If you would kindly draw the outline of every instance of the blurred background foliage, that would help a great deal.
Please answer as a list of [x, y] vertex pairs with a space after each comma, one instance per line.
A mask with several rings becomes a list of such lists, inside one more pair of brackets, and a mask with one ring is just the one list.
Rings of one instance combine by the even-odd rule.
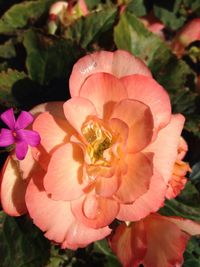
[[[91, 52], [103, 49], [113, 51], [117, 49], [124, 49], [144, 60], [151, 70], [155, 79], [167, 89], [172, 102], [173, 112], [181, 112], [186, 118], [186, 123], [183, 135], [189, 145], [189, 152], [186, 158], [193, 171], [188, 178], [189, 182], [179, 197], [166, 203], [165, 207], [159, 212], [166, 215], [175, 215], [195, 220], [200, 222], [200, 100], [200, 91], [197, 85], [197, 78], [200, 73], [200, 58], [199, 53], [194, 60], [186, 54], [179, 60], [171, 51], [170, 44], [178, 31], [189, 21], [194, 18], [200, 17], [200, 0], [123, 0], [114, 1], [108, 0], [85, 0], [89, 10], [89, 15], [71, 20], [68, 25], [61, 25], [54, 35], [48, 34], [48, 13], [51, 5], [56, 0], [31, 0], [27, 1], [11, 0], [0, 0], [0, 113], [10, 107], [14, 107], [16, 112], [20, 110], [28, 110], [37, 104], [48, 101], [65, 100], [69, 98], [68, 82], [72, 67], [78, 58]], [[95, 266], [116, 267], [121, 266], [107, 245], [106, 240], [96, 242], [85, 249], [80, 249], [75, 252], [68, 250], [62, 250], [55, 244], [51, 244], [26, 216], [18, 218], [12, 218], [0, 211], [0, 267], [68, 267]], [[185, 262], [184, 267], [200, 267], [200, 239], [194, 237], [189, 243], [185, 255]], [[148, 30], [139, 19], [151, 12], [165, 25], [163, 32], [165, 38], [161, 38]], [[200, 46], [199, 42], [194, 42], [186, 50], [194, 47], [199, 51]], [[6, 153], [0, 153], [1, 165], [6, 157]], [[126, 9], [122, 13], [122, 4], [126, 5]]]

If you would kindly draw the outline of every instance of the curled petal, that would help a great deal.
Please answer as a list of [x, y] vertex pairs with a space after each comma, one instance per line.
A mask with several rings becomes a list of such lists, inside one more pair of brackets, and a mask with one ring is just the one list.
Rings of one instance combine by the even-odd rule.
[[5, 147], [11, 145], [15, 143], [15, 138], [14, 140], [13, 132], [11, 130], [2, 128], [1, 130], [0, 139], [0, 147]]
[[25, 128], [33, 122], [33, 118], [34, 119], [32, 114], [28, 112], [24, 111], [22, 111], [17, 119], [15, 126], [15, 128], [16, 130], [23, 129]]
[[126, 123], [129, 127], [129, 132], [128, 141], [127, 145], [129, 153], [135, 153], [140, 151], [147, 146], [150, 142], [152, 138], [153, 132], [153, 121], [152, 114], [148, 106], [138, 101], [127, 99], [122, 101], [116, 105], [111, 116], [112, 118], [116, 118], [121, 120]]
[[5, 124], [12, 130], [16, 129], [15, 128], [15, 123], [16, 123], [13, 110], [12, 108], [10, 109], [9, 109], [1, 114], [0, 117]]
[[127, 94], [126, 90], [120, 80], [115, 77], [112, 75], [105, 73], [98, 73], [90, 76], [85, 82], [81, 88], [80, 93], [79, 93], [81, 97], [86, 98], [92, 102], [96, 109], [97, 113], [98, 114], [100, 118], [106, 118], [108, 119], [112, 111], [115, 104], [121, 100], [127, 98]]
[[119, 204], [115, 201], [113, 199], [105, 198], [95, 195], [94, 196], [92, 193], [71, 202], [71, 208], [73, 213], [76, 218], [88, 227], [94, 228], [95, 229], [109, 225], [115, 218], [119, 210]]
[[167, 217], [167, 219], [175, 224], [183, 231], [187, 233], [192, 236], [196, 235], [200, 235], [200, 224], [196, 222], [192, 221], [188, 219], [186, 219], [179, 217]]

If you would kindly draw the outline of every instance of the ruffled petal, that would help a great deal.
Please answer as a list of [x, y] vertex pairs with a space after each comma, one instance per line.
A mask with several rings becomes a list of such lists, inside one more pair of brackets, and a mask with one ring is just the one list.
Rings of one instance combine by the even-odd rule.
[[14, 114], [13, 109], [14, 108], [11, 108], [1, 114], [0, 117], [3, 122], [12, 130], [16, 129], [15, 128], [15, 123], [16, 123]]
[[115, 218], [119, 210], [119, 205], [115, 200], [101, 197], [92, 193], [91, 193], [78, 199], [71, 202], [71, 206], [72, 212], [76, 218], [88, 227], [90, 227], [96, 229], [102, 227], [108, 226]]
[[83, 172], [82, 168], [83, 160], [83, 153], [81, 149], [78, 145], [69, 143], [62, 146], [56, 150], [53, 154], [49, 164], [47, 172], [44, 179], [44, 186], [47, 193], [51, 195], [52, 199], [59, 200], [72, 200], [80, 197], [83, 193], [84, 184], [83, 183]]
[[16, 130], [23, 129], [30, 125], [33, 121], [34, 119], [32, 114], [28, 112], [24, 111], [22, 111], [17, 119], [15, 126], [15, 128]]
[[68, 121], [77, 132], [82, 135], [81, 129], [83, 124], [87, 119], [90, 116], [95, 116], [97, 115], [96, 110], [93, 104], [87, 99], [79, 97], [75, 97], [73, 98], [72, 98], [66, 102], [65, 103], [63, 108], [64, 108], [65, 117], [66, 117]]
[[21, 173], [19, 167], [18, 161], [16, 161], [11, 157], [13, 156], [9, 156], [6, 161], [2, 170], [1, 175], [2, 180], [1, 187], [1, 204], [4, 211], [8, 214], [12, 216], [19, 216], [27, 212], [27, 210], [25, 202], [25, 194], [27, 186], [27, 180], [22, 179]]
[[156, 169], [160, 172], [164, 179], [167, 184], [172, 175], [175, 161], [176, 161], [180, 137], [183, 126], [185, 120], [183, 116], [180, 114], [176, 114], [178, 115], [172, 115], [170, 123], [164, 128], [163, 129], [159, 131], [158, 135], [155, 141], [146, 148], [145, 147], [145, 151], [154, 153], [154, 157], [153, 162]]
[[128, 172], [124, 175], [121, 178], [121, 183], [119, 188], [115, 195], [122, 203], [131, 203], [137, 199], [139, 197], [144, 194], [148, 191], [150, 182], [153, 175], [153, 169], [152, 162], [148, 160], [148, 159], [145, 155], [141, 153], [136, 153], [138, 154], [128, 154], [125, 160], [127, 164], [128, 168]]
[[45, 173], [41, 170], [39, 174], [33, 176], [33, 180], [31, 180], [28, 186], [26, 194], [26, 203], [29, 213], [32, 218], [34, 222], [41, 230], [46, 232], [45, 235], [48, 239], [55, 241], [53, 242], [61, 243], [62, 248], [76, 249], [79, 247], [84, 247], [90, 243], [97, 240], [102, 239], [109, 235], [112, 230], [107, 227], [101, 228], [96, 230], [87, 227], [80, 222], [76, 220], [71, 212], [70, 206], [69, 202], [61, 201], [55, 201], [48, 197], [44, 189], [43, 184], [43, 177]]
[[119, 175], [115, 175], [109, 178], [99, 177], [95, 183], [95, 190], [96, 194], [105, 197], [111, 197], [118, 189], [120, 185], [121, 179], [117, 176]]
[[79, 95], [79, 91], [85, 80], [92, 74], [101, 72], [113, 74], [115, 76], [119, 78], [125, 76], [137, 73], [152, 77], [151, 76], [151, 73], [144, 63], [140, 59], [135, 57], [128, 52], [122, 50], [118, 50], [114, 52], [103, 51], [97, 52], [83, 57], [77, 61], [73, 68], [72, 73], [70, 77], [70, 92], [72, 97]]
[[11, 130], [2, 128], [1, 130], [0, 137], [0, 147], [5, 147], [11, 145], [15, 143], [15, 138], [14, 140], [13, 132]]
[[137, 75], [132, 75], [121, 79], [125, 86], [127, 90], [129, 99], [132, 99], [140, 101], [148, 106], [149, 106], [153, 116], [154, 126], [155, 130], [159, 130], [159, 129], [164, 127], [169, 123], [171, 116], [171, 106], [169, 96], [162, 86], [157, 83], [153, 78], [144, 76], [145, 75], [139, 75], [135, 74]]
[[133, 204], [129, 205], [120, 204], [120, 210], [117, 216], [118, 220], [129, 221], [137, 221], [145, 217], [150, 214], [150, 213], [155, 212], [164, 204], [166, 188], [166, 185], [161, 175], [154, 169], [154, 174], [151, 180], [150, 186], [148, 192], [143, 195], [137, 199], [136, 200]]
[[35, 147], [36, 146], [40, 143], [40, 139], [41, 140], [39, 135], [38, 132], [30, 130], [27, 130], [21, 129], [16, 131], [17, 137], [18, 138], [20, 139], [18, 140], [22, 140], [24, 141], [31, 146]]
[[19, 160], [23, 160], [24, 159], [26, 155], [28, 150], [28, 146], [26, 142], [22, 140], [18, 141], [17, 140], [15, 150], [16, 156]]
[[140, 151], [146, 147], [150, 142], [152, 138], [153, 132], [153, 119], [152, 114], [148, 106], [138, 101], [127, 99], [122, 101], [116, 105], [111, 116], [112, 118], [116, 118], [121, 120], [126, 123], [129, 127], [129, 133], [127, 146], [130, 153], [135, 153]]
[[127, 98], [127, 94], [126, 90], [120, 80], [115, 77], [112, 75], [104, 73], [99, 73], [91, 75], [88, 79], [87, 79], [83, 85], [80, 90], [80, 96], [88, 99], [92, 102], [96, 109], [97, 113], [100, 118], [103, 118], [108, 119], [110, 115], [115, 104], [121, 100]]

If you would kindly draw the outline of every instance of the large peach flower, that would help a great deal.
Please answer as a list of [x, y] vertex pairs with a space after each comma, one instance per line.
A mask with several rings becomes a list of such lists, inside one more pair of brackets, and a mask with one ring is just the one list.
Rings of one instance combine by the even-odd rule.
[[[168, 182], [172, 175], [184, 119], [180, 114], [172, 115], [169, 97], [165, 90], [153, 79], [150, 72], [143, 62], [137, 58], [124, 51], [108, 52], [102, 51], [81, 58], [74, 66], [70, 80], [70, 90], [72, 98], [64, 103], [48, 103], [35, 108], [33, 112], [37, 116], [32, 128], [41, 135], [41, 143], [39, 147], [32, 149], [32, 157], [29, 172], [25, 171], [28, 186], [25, 190], [25, 199], [23, 208], [27, 208], [36, 225], [46, 232], [45, 236], [67, 247], [74, 249], [78, 247], [82, 247], [95, 240], [103, 238], [111, 232], [109, 224], [115, 219], [136, 221], [157, 210], [163, 205]], [[15, 201], [13, 206], [14, 193], [13, 189], [6, 195], [4, 185], [8, 179], [9, 167], [4, 169], [1, 191], [3, 208], [11, 214], [13, 207], [19, 204]], [[15, 188], [15, 178], [6, 183], [11, 188]], [[21, 162], [19, 174], [23, 176], [23, 167]]]
[[135, 223], [131, 223], [128, 227], [124, 222], [117, 228], [113, 235], [109, 238], [109, 242], [112, 249], [116, 254], [122, 263], [124, 267], [138, 267], [141, 263], [146, 267], [167, 267], [182, 266], [183, 260], [183, 255], [187, 242], [191, 236], [200, 234], [200, 224], [197, 223], [190, 220], [177, 217], [167, 217], [157, 214], [153, 214], [148, 216], [144, 219]]

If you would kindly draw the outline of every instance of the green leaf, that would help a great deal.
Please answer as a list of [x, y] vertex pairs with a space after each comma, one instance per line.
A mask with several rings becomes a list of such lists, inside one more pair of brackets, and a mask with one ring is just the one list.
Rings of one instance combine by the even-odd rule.
[[48, 259], [49, 255], [49, 242], [44, 238], [42, 233], [32, 224], [30, 220], [29, 220], [24, 217], [17, 219], [8, 216], [1, 211], [0, 214], [0, 257], [1, 267], [36, 267], [43, 267]]
[[134, 0], [130, 1], [126, 8], [126, 10], [136, 15], [137, 16], [142, 16], [146, 15], [147, 12], [146, 9], [145, 5], [144, 0]]
[[197, 185], [198, 184], [200, 184], [200, 161], [196, 163], [195, 163], [192, 168], [192, 172], [191, 172], [189, 177], [192, 182]]
[[105, 32], [110, 29], [111, 29], [114, 24], [117, 14], [117, 8], [111, 7], [110, 8], [104, 9], [103, 10], [94, 12], [85, 17], [82, 17], [74, 22], [71, 26], [67, 27], [64, 34], [65, 38], [70, 39], [73, 41], [77, 42], [79, 44], [84, 48], [85, 48], [91, 43], [95, 40], [96, 40], [99, 35]]
[[56, 0], [39, 0], [35, 1], [28, 1], [13, 5], [1, 18], [0, 21], [0, 33], [8, 33], [13, 32], [17, 29], [22, 28], [30, 24], [32, 24], [39, 18], [40, 18], [43, 13], [47, 12], [50, 6]]
[[59, 78], [68, 77], [68, 75], [71, 70], [72, 66], [81, 54], [81, 49], [71, 42], [71, 41], [43, 34], [33, 30], [28, 30], [25, 34], [23, 43], [26, 49], [27, 55], [26, 64], [28, 71], [29, 75], [32, 80], [36, 81], [42, 85], [48, 84], [52, 79]]
[[2, 58], [7, 59], [12, 58], [16, 56], [16, 53], [15, 49], [14, 42], [11, 38], [10, 40], [6, 41], [4, 44], [0, 45], [0, 58]]
[[184, 262], [183, 267], [200, 267], [200, 239], [193, 237], [188, 243], [186, 250], [184, 254]]
[[103, 254], [105, 257], [105, 261], [104, 266], [107, 267], [121, 267], [121, 264], [120, 264], [118, 259], [117, 258], [113, 253], [108, 245], [107, 241], [104, 239], [105, 240], [101, 240], [94, 243], [94, 247], [93, 248], [95, 253], [97, 252]]
[[192, 133], [199, 138], [200, 138], [200, 115], [196, 114], [195, 114], [191, 116], [190, 116], [188, 120], [186, 120], [185, 127], [185, 128], [187, 131]]
[[171, 99], [174, 112], [181, 112], [185, 115], [190, 115], [194, 113], [196, 107], [195, 102], [196, 94], [189, 90], [188, 84], [191, 86], [193, 86], [195, 74], [188, 65], [183, 61], [178, 59], [172, 54], [171, 50], [167, 47], [166, 43], [157, 36], [152, 33], [146, 29], [136, 16], [126, 11], [121, 17], [119, 23], [115, 28], [114, 35], [115, 43], [119, 49], [124, 49], [139, 57], [147, 63], [153, 74], [156, 80], [169, 92]]
[[18, 106], [18, 103], [14, 97], [13, 94], [12, 90], [15, 83], [27, 77], [25, 73], [24, 72], [20, 72], [16, 70], [9, 69], [6, 71], [0, 72], [0, 104], [3, 104], [7, 106]]
[[187, 15], [184, 11], [182, 4], [182, 0], [167, 0], [169, 1], [156, 0], [154, 3], [154, 10], [155, 16], [161, 20], [165, 25], [171, 29], [175, 30], [179, 28], [183, 25], [186, 20], [186, 15]]
[[194, 220], [198, 222], [200, 222], [200, 209], [198, 206], [197, 208], [187, 205], [184, 204], [175, 199], [170, 199], [172, 200], [168, 200], [165, 202], [165, 206], [158, 211], [163, 215], [168, 216], [178, 216], [189, 219]]
[[87, 7], [91, 10], [96, 7], [100, 4], [101, 4], [101, 0], [85, 0]]

